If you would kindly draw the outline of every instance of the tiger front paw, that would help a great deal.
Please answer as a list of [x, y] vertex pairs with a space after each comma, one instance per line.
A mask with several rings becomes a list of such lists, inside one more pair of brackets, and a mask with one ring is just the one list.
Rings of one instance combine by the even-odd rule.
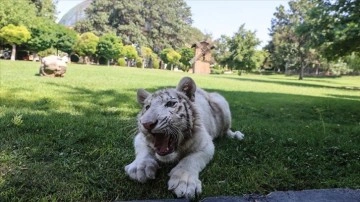
[[173, 191], [178, 198], [184, 197], [190, 199], [194, 198], [198, 195], [201, 194], [202, 190], [201, 182], [198, 178], [198, 174], [194, 174], [188, 171], [180, 169], [176, 169], [176, 170], [173, 169], [170, 173], [170, 179], [168, 182], [168, 189], [172, 191]]
[[155, 179], [156, 172], [159, 167], [159, 166], [156, 160], [151, 158], [148, 158], [139, 160], [135, 159], [132, 163], [126, 166], [125, 167], [125, 171], [128, 176], [132, 179], [138, 181], [142, 183], [146, 182], [149, 179]]

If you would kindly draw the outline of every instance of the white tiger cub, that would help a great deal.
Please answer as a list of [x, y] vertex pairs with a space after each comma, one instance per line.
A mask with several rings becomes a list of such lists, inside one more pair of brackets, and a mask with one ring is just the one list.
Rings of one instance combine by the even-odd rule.
[[209, 93], [197, 87], [195, 83], [190, 77], [184, 77], [179, 83], [176, 89], [169, 89], [159, 90], [152, 94], [142, 89], [137, 90], [137, 100], [143, 107], [138, 116], [138, 128], [139, 132], [134, 139], [134, 144], [136, 156], [135, 160], [124, 168], [130, 178], [143, 183], [149, 179], [155, 179], [157, 169], [159, 168], [158, 161], [165, 162], [178, 162], [169, 174], [168, 189], [173, 191], [177, 197], [193, 198], [202, 191], [201, 181], [199, 179], [199, 174], [213, 157], [214, 151], [213, 139], [223, 134], [243, 140], [244, 135], [238, 131], [234, 132], [230, 130], [231, 122], [231, 115], [228, 103], [225, 98], [216, 93]]

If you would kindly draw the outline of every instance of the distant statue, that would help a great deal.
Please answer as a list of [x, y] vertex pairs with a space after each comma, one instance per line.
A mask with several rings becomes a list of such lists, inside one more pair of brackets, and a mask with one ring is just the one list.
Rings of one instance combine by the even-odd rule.
[[40, 67], [39, 72], [40, 76], [63, 77], [66, 72], [68, 59], [67, 56], [61, 57], [53, 55], [51, 55], [43, 58], [42, 58]]

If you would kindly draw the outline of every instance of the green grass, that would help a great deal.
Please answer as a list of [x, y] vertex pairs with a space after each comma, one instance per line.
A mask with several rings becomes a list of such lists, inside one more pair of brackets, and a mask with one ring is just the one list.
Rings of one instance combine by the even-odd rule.
[[172, 192], [167, 191], [168, 173], [172, 166], [162, 165], [156, 180], [143, 184], [129, 180], [124, 171], [124, 166], [130, 163], [134, 157], [132, 142], [135, 130], [134, 121], [140, 106], [136, 103], [136, 88], [145, 88], [151, 90], [176, 85], [181, 77], [190, 75], [203, 89], [219, 92], [228, 99], [233, 114], [233, 128], [240, 130], [246, 135], [242, 142], [225, 138], [215, 140], [216, 150], [214, 158], [200, 175], [203, 185], [203, 193], [200, 198], [219, 195], [240, 195], [254, 193], [264, 194], [277, 190], [292, 190], [345, 187], [360, 189], [360, 77], [324, 78], [307, 78], [303, 81], [298, 81], [296, 77], [288, 77], [281, 75], [262, 76], [256, 75], [197, 75], [159, 70], [147, 70], [134, 68], [78, 65], [70, 64], [65, 78], [49, 78], [36, 76], [39, 63], [25, 62], [13, 62], [0, 60], [0, 201], [101, 201], [166, 198], [173, 198]]

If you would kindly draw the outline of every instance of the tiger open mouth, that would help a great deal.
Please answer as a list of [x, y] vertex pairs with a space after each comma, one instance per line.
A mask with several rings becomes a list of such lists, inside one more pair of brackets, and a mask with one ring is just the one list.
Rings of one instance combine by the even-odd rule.
[[154, 145], [156, 149], [156, 153], [161, 156], [164, 156], [169, 154], [175, 151], [175, 146], [176, 142], [173, 137], [169, 136], [171, 135], [162, 134], [158, 133], [159, 134], [153, 134], [155, 139], [155, 143]]

